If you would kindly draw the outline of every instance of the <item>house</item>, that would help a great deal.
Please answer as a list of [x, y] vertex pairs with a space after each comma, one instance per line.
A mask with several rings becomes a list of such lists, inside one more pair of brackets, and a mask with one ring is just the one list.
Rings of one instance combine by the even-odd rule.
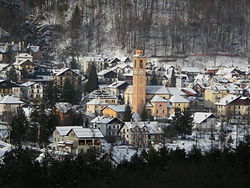
[[21, 86], [13, 82], [6, 80], [0, 80], [0, 93], [1, 97], [3, 97], [8, 95], [13, 96], [19, 98], [21, 97]]
[[66, 82], [66, 80], [70, 82], [70, 83], [74, 88], [75, 89], [79, 89], [80, 87], [80, 75], [74, 71], [69, 68], [64, 68], [66, 69], [55, 70], [54, 75], [53, 73], [53, 78], [55, 86], [57, 86], [57, 87], [62, 89], [64, 86]]
[[214, 85], [216, 86], [213, 86], [205, 88], [204, 97], [204, 103], [206, 108], [210, 108], [214, 109], [216, 108], [215, 103], [227, 95], [228, 95], [228, 91], [226, 87], [222, 85], [218, 84]]
[[17, 98], [7, 95], [8, 96], [4, 96], [0, 101], [0, 118], [2, 121], [9, 122], [12, 118], [13, 116], [16, 112], [17, 108], [22, 106], [24, 103]]
[[108, 104], [117, 104], [118, 102], [118, 97], [117, 97], [114, 95], [109, 91], [105, 89], [98, 89], [100, 90], [95, 90], [88, 94], [84, 100], [87, 102], [89, 102], [94, 99], [99, 99], [103, 102], [104, 102]]
[[124, 92], [129, 85], [129, 83], [125, 81], [117, 81], [107, 86], [107, 87], [112, 95], [119, 97], [120, 95], [123, 99], [124, 95]]
[[70, 103], [66, 102], [60, 102], [56, 103], [52, 111], [53, 114], [58, 117], [58, 122], [59, 120], [58, 124], [61, 125], [67, 126], [65, 125], [71, 125], [73, 120], [73, 118], [75, 114], [75, 112], [72, 105]]
[[182, 111], [189, 107], [190, 103], [190, 101], [182, 96], [180, 95], [173, 95], [169, 100], [171, 104], [174, 108], [180, 108]]
[[216, 103], [215, 103], [217, 110], [217, 115], [221, 118], [225, 120], [229, 120], [236, 119], [244, 121], [244, 120], [249, 121], [250, 121], [250, 99], [249, 97], [245, 97], [238, 95], [228, 95], [221, 99]]
[[0, 79], [7, 79], [7, 73], [11, 68], [10, 64], [8, 64], [0, 63]]
[[100, 114], [102, 109], [108, 105], [109, 105], [109, 104], [105, 102], [101, 99], [99, 98], [95, 98], [97, 99], [94, 99], [86, 103], [86, 113], [89, 114]]
[[194, 124], [193, 129], [195, 129], [199, 131], [204, 130], [202, 131], [206, 131], [208, 132], [215, 127], [216, 123], [216, 119], [213, 113], [205, 112], [195, 112], [193, 116], [193, 120]]
[[92, 120], [91, 123], [93, 128], [99, 129], [104, 136], [105, 137], [112, 137], [116, 139], [117, 139], [118, 135], [119, 137], [118, 131], [120, 130], [124, 123], [119, 119], [115, 117], [108, 117], [102, 116], [98, 116]]
[[97, 72], [101, 71], [105, 69], [105, 59], [102, 55], [92, 54], [88, 54], [88, 56], [85, 56], [82, 60], [80, 64], [81, 64], [81, 69], [85, 75], [86, 73], [87, 75], [90, 66], [93, 64], [97, 67], [96, 68]]
[[144, 148], [154, 144], [161, 143], [163, 140], [163, 131], [161, 127], [159, 126], [157, 122], [151, 122], [125, 122], [124, 126], [120, 129], [120, 131], [121, 139], [122, 139], [124, 143], [140, 148]]
[[75, 154], [85, 153], [88, 149], [95, 149], [95, 151], [100, 152], [101, 150], [101, 141], [103, 138], [103, 136], [99, 129], [85, 128], [84, 128], [80, 126], [58, 126], [60, 127], [56, 127], [55, 131], [53, 133], [53, 143], [54, 147], [57, 151], [61, 151], [70, 153]]
[[43, 98], [44, 94], [43, 91], [44, 89], [42, 84], [34, 82], [29, 81], [25, 83], [24, 83], [21, 85], [22, 87], [23, 98], [27, 99], [33, 102], [41, 102]]
[[16, 58], [16, 62], [19, 62], [24, 60], [28, 60], [32, 62], [33, 62], [33, 56], [27, 53], [22, 53], [18, 54], [15, 58]]
[[98, 78], [98, 82], [102, 84], [107, 84], [114, 83], [112, 82], [118, 81], [118, 77], [116, 73], [113, 71], [109, 69], [110, 70], [103, 70], [97, 73]]
[[169, 116], [169, 112], [172, 106], [170, 105], [169, 100], [167, 100], [162, 97], [158, 95], [156, 95], [146, 104], [146, 108], [150, 115], [157, 118], [167, 117]]
[[27, 48], [27, 52], [30, 53], [34, 60], [35, 61], [40, 59], [41, 58], [41, 54], [40, 47], [38, 46], [28, 45]]
[[21, 59], [13, 63], [13, 65], [17, 72], [19, 80], [22, 80], [20, 79], [30, 77], [34, 76], [34, 66], [35, 66], [33, 62], [29, 59]]
[[102, 115], [110, 117], [114, 117], [122, 119], [124, 118], [124, 116], [126, 105], [109, 105], [105, 107], [101, 110]]

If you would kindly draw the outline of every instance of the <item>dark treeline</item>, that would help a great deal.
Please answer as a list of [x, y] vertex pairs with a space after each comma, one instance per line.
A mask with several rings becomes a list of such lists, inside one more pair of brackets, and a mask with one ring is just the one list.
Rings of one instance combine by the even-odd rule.
[[250, 183], [250, 144], [250, 139], [246, 142], [240, 143], [237, 149], [234, 150], [225, 148], [223, 151], [214, 149], [204, 154], [201, 153], [199, 149], [193, 148], [192, 152], [186, 153], [182, 150], [178, 149], [176, 151], [168, 150], [164, 148], [159, 151], [151, 149], [147, 152], [143, 151], [140, 156], [134, 155], [130, 162], [126, 161], [116, 166], [108, 153], [101, 158], [96, 155], [94, 151], [89, 151], [84, 155], [79, 155], [75, 157], [68, 156], [61, 160], [55, 159], [45, 152], [45, 159], [40, 163], [33, 160], [37, 157], [38, 153], [33, 151], [17, 148], [6, 154], [0, 167], [0, 187], [80, 187], [118, 187], [122, 188], [135, 187], [150, 187], [154, 188], [163, 187], [190, 187], [194, 188], [209, 187], [225, 187], [229, 188], [242, 187], [249, 187]]

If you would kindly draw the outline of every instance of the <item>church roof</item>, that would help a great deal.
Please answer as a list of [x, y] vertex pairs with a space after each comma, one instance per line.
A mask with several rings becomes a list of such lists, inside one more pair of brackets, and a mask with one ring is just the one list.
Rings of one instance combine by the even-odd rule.
[[160, 96], [156, 95], [151, 99], [151, 102], [165, 102], [166, 104], [167, 100]]

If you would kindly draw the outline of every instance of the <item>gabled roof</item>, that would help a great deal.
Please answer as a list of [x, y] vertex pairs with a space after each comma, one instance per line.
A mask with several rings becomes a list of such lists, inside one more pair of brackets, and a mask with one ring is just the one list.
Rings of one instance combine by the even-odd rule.
[[69, 132], [71, 129], [76, 128], [81, 128], [81, 126], [58, 126], [57, 125], [56, 130], [58, 130], [59, 134], [63, 136], [66, 136]]
[[165, 86], [152, 85], [148, 85], [147, 87], [146, 85], [146, 94], [154, 94], [152, 95], [161, 94], [169, 94], [169, 92], [166, 88]]
[[169, 94], [173, 96], [174, 95], [186, 96], [186, 94], [178, 88], [172, 87], [168, 87], [167, 89], [169, 93]]
[[110, 69], [106, 70], [108, 69], [104, 70], [103, 70], [97, 73], [98, 76], [103, 76], [111, 72], [112, 72], [114, 71]]
[[122, 86], [124, 84], [129, 85], [129, 83], [125, 81], [117, 81], [115, 82], [111, 83], [113, 84], [108, 85], [108, 88], [118, 88]]
[[204, 112], [195, 112], [194, 115], [193, 119], [194, 123], [195, 123], [199, 124], [203, 122], [207, 119], [211, 117], [215, 117], [214, 116], [212, 113]]
[[150, 103], [151, 102], [160, 102], [167, 103], [168, 101], [160, 96], [156, 95], [151, 99]]
[[125, 126], [129, 129], [131, 130], [132, 129], [137, 127], [139, 128], [143, 128], [147, 130], [144, 132], [148, 132], [148, 134], [162, 134], [163, 132], [163, 131], [159, 125], [158, 127], [158, 123], [154, 121], [149, 121], [151, 122], [143, 121], [145, 122], [139, 121], [141, 122], [125, 122]]
[[56, 130], [58, 130], [59, 134], [63, 136], [67, 136], [72, 130], [75, 133], [78, 138], [103, 138], [103, 136], [99, 129], [84, 128], [81, 126], [58, 126], [57, 128], [56, 126]]
[[0, 104], [25, 104], [23, 102], [18, 99], [8, 95], [6, 96], [4, 96], [0, 102]]
[[120, 119], [113, 117], [115, 118], [103, 116], [98, 116], [92, 120], [91, 123], [104, 124], [108, 124], [114, 121], [119, 121], [117, 122], [123, 123]]
[[81, 138], [102, 138], [104, 137], [102, 133], [101, 133], [99, 129], [86, 128], [80, 127], [76, 127], [78, 128], [74, 128], [70, 130], [73, 131], [76, 135], [76, 137]]
[[232, 95], [229, 95], [225, 96], [225, 97], [221, 99], [217, 102], [214, 104], [217, 105], [223, 106], [227, 105], [237, 99], [241, 97], [241, 96]]
[[30, 58], [34, 57], [27, 53], [21, 53], [19, 54], [15, 57], [22, 58], [28, 58], [26, 59]]
[[59, 76], [69, 70], [74, 73], [78, 75], [78, 73], [77, 73], [71, 69], [69, 68], [64, 68], [66, 69], [62, 69], [58, 72], [56, 72], [56, 76]]
[[72, 109], [72, 105], [70, 103], [66, 102], [59, 102], [55, 104], [55, 107], [59, 110], [64, 113], [66, 113], [70, 110]]
[[95, 98], [97, 99], [94, 99], [86, 103], [88, 105], [107, 105], [109, 104], [104, 102], [99, 98]]
[[179, 95], [174, 95], [170, 98], [170, 102], [173, 103], [189, 103], [191, 102], [187, 99]]
[[26, 87], [28, 87], [36, 83], [34, 82], [29, 81], [27, 82], [26, 82], [22, 84], [21, 85], [21, 86]]
[[113, 110], [114, 110], [114, 111], [119, 113], [119, 112], [123, 113], [121, 112], [125, 112], [126, 105], [109, 105], [106, 107], [104, 108], [109, 108]]
[[19, 66], [23, 64], [24, 63], [28, 62], [33, 63], [28, 59], [24, 59], [17, 62], [14, 62], [13, 65]]

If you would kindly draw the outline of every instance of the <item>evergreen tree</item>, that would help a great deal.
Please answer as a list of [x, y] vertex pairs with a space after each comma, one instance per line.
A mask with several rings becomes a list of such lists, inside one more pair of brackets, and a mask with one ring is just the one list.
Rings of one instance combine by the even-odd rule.
[[78, 65], [75, 59], [73, 58], [70, 62], [70, 69], [78, 69]]
[[61, 91], [56, 87], [55, 87], [53, 82], [50, 82], [48, 86], [45, 88], [45, 92], [44, 92], [45, 94], [44, 99], [45, 97], [46, 106], [51, 107], [53, 107], [59, 100], [61, 96]]
[[170, 83], [170, 87], [176, 87], [176, 77], [174, 68], [173, 67], [172, 71]]
[[130, 106], [127, 104], [125, 108], [125, 110], [123, 120], [125, 122], [129, 122], [131, 120], [132, 116], [132, 114]]
[[79, 38], [79, 31], [82, 20], [80, 10], [78, 6], [78, 4], [75, 8], [71, 18], [70, 23], [72, 38]]
[[7, 80], [14, 82], [17, 82], [18, 80], [18, 76], [16, 72], [14, 65], [7, 73]]
[[140, 117], [142, 121], [146, 121], [150, 119], [150, 115], [148, 113], [148, 111], [147, 111], [145, 106], [144, 106], [140, 114]]
[[186, 135], [190, 135], [192, 133], [193, 119], [191, 115], [191, 113], [189, 109], [186, 109], [182, 112], [180, 108], [176, 108], [175, 111], [175, 116], [173, 117], [172, 126], [176, 129], [177, 133], [182, 135], [183, 138], [187, 137], [186, 136]]
[[11, 130], [11, 138], [15, 144], [16, 144], [20, 145], [22, 141], [24, 141], [27, 131], [29, 125], [27, 119], [23, 110], [21, 107], [18, 107], [16, 112], [12, 119], [10, 124]]
[[33, 125], [30, 131], [34, 133], [35, 135], [36, 136], [32, 135], [29, 139], [33, 139], [33, 140], [41, 145], [47, 145], [49, 137], [51, 136], [54, 130], [58, 123], [57, 118], [51, 113], [47, 112], [44, 105], [43, 104], [34, 109], [34, 110], [31, 115], [31, 124]]
[[151, 85], [158, 85], [157, 78], [155, 71], [153, 71], [151, 80], [150, 84], [151, 82]]
[[64, 86], [62, 90], [62, 99], [60, 99], [64, 102], [68, 102], [72, 104], [77, 104], [77, 102], [79, 102], [81, 94], [79, 93], [81, 92], [75, 89], [74, 88], [70, 81], [71, 80], [66, 79], [65, 82]]
[[89, 93], [97, 89], [98, 89], [98, 79], [97, 75], [96, 68], [95, 64], [92, 64], [89, 69], [88, 80], [86, 83], [85, 88], [85, 92], [88, 92]]

